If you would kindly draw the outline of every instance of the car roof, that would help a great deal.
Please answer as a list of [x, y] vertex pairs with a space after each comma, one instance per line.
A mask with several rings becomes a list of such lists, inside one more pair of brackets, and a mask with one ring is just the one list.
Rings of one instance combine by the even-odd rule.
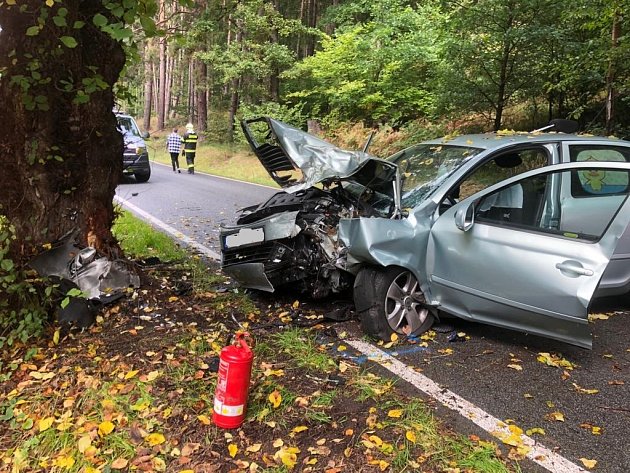
[[442, 138], [425, 141], [422, 144], [437, 144], [459, 146], [472, 147], [487, 150], [498, 149], [512, 145], [527, 143], [546, 143], [562, 141], [598, 141], [609, 144], [622, 143], [630, 143], [621, 139], [587, 135], [581, 135], [558, 133], [497, 132], [492, 133], [476, 134], [453, 136], [446, 136]]

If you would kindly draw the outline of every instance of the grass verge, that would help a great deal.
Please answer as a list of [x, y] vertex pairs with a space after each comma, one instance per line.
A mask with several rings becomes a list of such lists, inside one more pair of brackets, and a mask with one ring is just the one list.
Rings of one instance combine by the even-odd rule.
[[[274, 187], [278, 187], [276, 183], [272, 180], [257, 158], [245, 147], [214, 144], [200, 143], [197, 150], [194, 168], [198, 171], [205, 172], [215, 175]], [[171, 159], [166, 150], [164, 137], [154, 136], [153, 140], [149, 143], [151, 160], [164, 164], [171, 165]], [[179, 166], [185, 173], [186, 165], [185, 158], [179, 156]]]

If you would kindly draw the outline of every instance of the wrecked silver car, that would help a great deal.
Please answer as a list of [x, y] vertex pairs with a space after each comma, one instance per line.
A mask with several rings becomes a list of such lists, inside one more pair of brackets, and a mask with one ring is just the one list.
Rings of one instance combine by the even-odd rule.
[[560, 133], [569, 123], [559, 120], [550, 126], [550, 132], [479, 134], [419, 143], [384, 160], [359, 152], [347, 151], [272, 118], [259, 118], [242, 122], [244, 133], [262, 164], [283, 190], [259, 205], [243, 209], [235, 226], [221, 228], [222, 269], [246, 287], [270, 291], [286, 286], [318, 298], [353, 287], [355, 306], [365, 333], [388, 341], [392, 333], [416, 335], [427, 330], [441, 312], [472, 320], [529, 332], [585, 347], [592, 346], [587, 314], [593, 296], [627, 293], [630, 287], [630, 234], [626, 234], [630, 213], [627, 196], [630, 188], [630, 142]]

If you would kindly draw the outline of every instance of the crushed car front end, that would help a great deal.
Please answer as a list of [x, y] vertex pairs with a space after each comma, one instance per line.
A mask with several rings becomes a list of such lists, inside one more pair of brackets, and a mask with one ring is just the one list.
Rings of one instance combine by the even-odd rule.
[[[235, 225], [222, 227], [220, 234], [223, 271], [238, 281], [245, 287], [272, 292], [281, 287], [292, 287], [317, 299], [352, 287], [353, 276], [346, 269], [345, 247], [338, 239], [339, 220], [363, 216], [391, 217], [397, 215], [395, 184], [398, 177], [397, 167], [391, 163], [360, 152], [342, 150], [318, 138], [280, 122], [268, 118], [243, 121], [243, 129], [252, 148], [275, 181], [286, 189], [277, 193], [264, 203], [243, 209]], [[258, 138], [252, 124], [263, 124], [262, 139]]]

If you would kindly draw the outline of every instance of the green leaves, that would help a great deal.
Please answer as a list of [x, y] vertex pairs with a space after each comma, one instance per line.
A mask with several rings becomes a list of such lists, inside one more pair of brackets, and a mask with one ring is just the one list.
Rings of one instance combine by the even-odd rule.
[[75, 38], [70, 36], [63, 36], [59, 38], [60, 40], [66, 47], [71, 48], [75, 48], [78, 44]]
[[108, 22], [107, 18], [103, 15], [99, 13], [93, 17], [93, 23], [97, 26], [101, 28], [108, 24]]

